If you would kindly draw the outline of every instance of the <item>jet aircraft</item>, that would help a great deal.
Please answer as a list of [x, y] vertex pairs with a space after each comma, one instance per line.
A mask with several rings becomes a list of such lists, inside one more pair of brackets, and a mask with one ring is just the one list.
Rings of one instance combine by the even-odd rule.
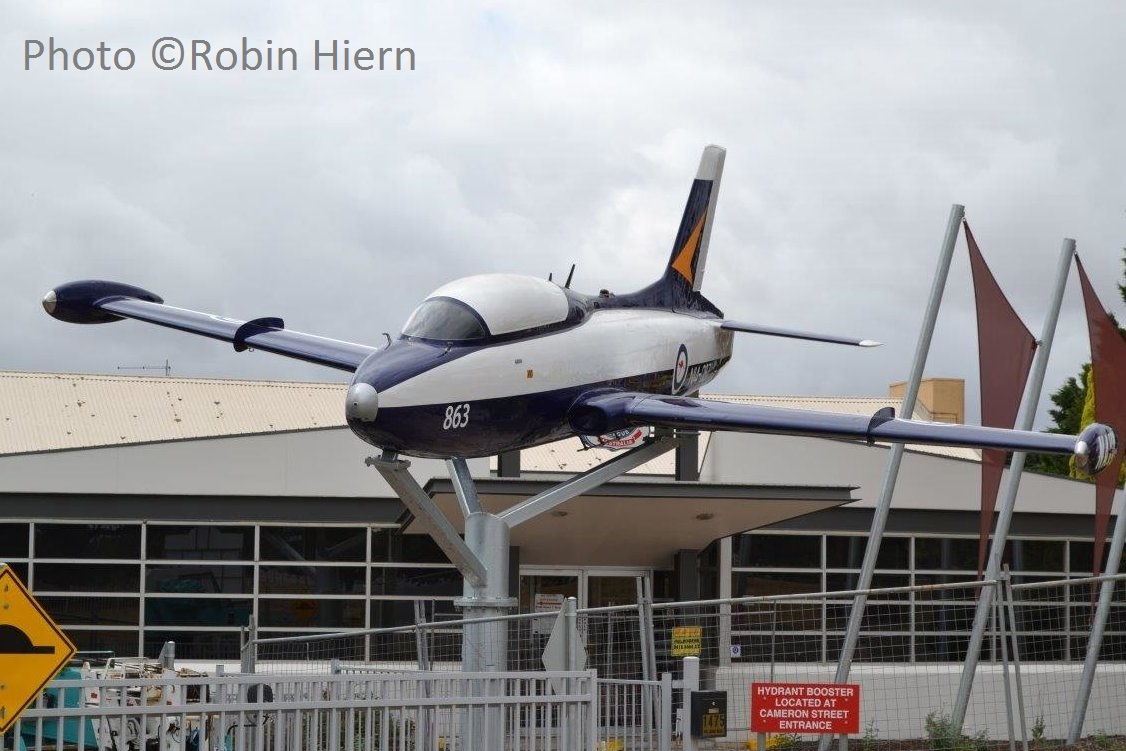
[[390, 454], [440, 458], [471, 458], [512, 451], [576, 435], [597, 436], [636, 426], [771, 433], [876, 441], [953, 445], [1075, 455], [1079, 467], [1094, 473], [1111, 463], [1118, 446], [1114, 429], [1095, 423], [1076, 436], [899, 419], [886, 409], [869, 417], [729, 403], [698, 398], [697, 392], [715, 377], [732, 356], [734, 333], [741, 332], [870, 347], [876, 342], [783, 329], [730, 320], [700, 292], [726, 151], [717, 145], [705, 148], [663, 276], [637, 292], [584, 294], [541, 278], [511, 274], [487, 274], [458, 279], [437, 289], [414, 310], [398, 338], [379, 348], [287, 330], [281, 317], [264, 317], [242, 321], [169, 306], [157, 294], [119, 282], [92, 280], [67, 283], [48, 292], [42, 303], [51, 316], [72, 323], [101, 323], [134, 319], [230, 342], [238, 352], [254, 348], [353, 373], [344, 408], [348, 424], [357, 436]]

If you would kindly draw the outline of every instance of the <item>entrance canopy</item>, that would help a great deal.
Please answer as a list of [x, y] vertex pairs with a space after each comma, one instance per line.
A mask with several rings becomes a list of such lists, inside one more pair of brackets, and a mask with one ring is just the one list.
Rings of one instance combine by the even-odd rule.
[[[511, 529], [511, 544], [520, 547], [521, 565], [556, 565], [668, 567], [678, 549], [700, 550], [716, 539], [852, 502], [852, 487], [731, 485], [666, 481], [612, 481]], [[493, 513], [501, 512], [554, 486], [557, 480], [493, 479], [475, 481], [482, 508]], [[437, 478], [424, 488], [457, 530], [463, 532], [463, 521], [451, 481]], [[409, 533], [429, 533], [417, 519], [404, 530]]]

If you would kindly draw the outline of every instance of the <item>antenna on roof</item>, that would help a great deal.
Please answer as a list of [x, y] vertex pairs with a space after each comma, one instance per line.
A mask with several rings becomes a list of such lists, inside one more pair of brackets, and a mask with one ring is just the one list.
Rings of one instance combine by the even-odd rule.
[[575, 263], [572, 263], [570, 271], [565, 282], [564, 287], [569, 289], [571, 284], [572, 279], [575, 271], [576, 265]]
[[170, 377], [171, 373], [171, 366], [168, 360], [166, 359], [163, 365], [149, 366], [117, 366], [116, 370], [164, 370], [164, 377]]

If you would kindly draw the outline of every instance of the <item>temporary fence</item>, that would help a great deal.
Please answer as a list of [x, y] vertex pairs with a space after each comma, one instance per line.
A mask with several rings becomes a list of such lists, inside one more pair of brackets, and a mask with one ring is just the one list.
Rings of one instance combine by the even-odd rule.
[[[1126, 718], [1122, 709], [1126, 706], [1126, 574], [1113, 576], [1056, 581], [1016, 580], [1007, 587], [1006, 605], [1015, 635], [1014, 662], [1019, 668], [1025, 716], [1016, 718], [1023, 737], [1039, 746], [1066, 744], [1071, 728], [1077, 741], [1085, 728], [1087, 736], [1103, 741], [1126, 734]], [[1098, 638], [1097, 669], [1084, 676], [1084, 663], [1093, 638]], [[1106, 598], [1104, 628], [1096, 623], [1099, 596]], [[1121, 738], [1117, 744], [1126, 747]]]
[[[287, 638], [259, 638], [249, 629], [243, 646], [243, 675], [149, 680], [56, 681], [7, 738], [11, 748], [17, 735], [48, 747], [62, 734], [74, 748], [326, 748], [401, 749], [520, 748], [668, 749], [674, 732], [687, 733], [685, 682], [702, 689], [726, 692], [725, 736], [708, 742], [734, 748], [752, 742], [752, 682], [831, 683], [852, 601], [858, 593], [868, 598], [850, 681], [861, 688], [859, 744], [866, 750], [918, 748], [969, 750], [1007, 739], [1026, 748], [1062, 744], [1077, 726], [1101, 748], [1126, 745], [1126, 702], [1126, 575], [1074, 580], [958, 582], [846, 592], [796, 593], [713, 601], [629, 605], [578, 611], [572, 619], [555, 612], [487, 619], [507, 633], [507, 664], [497, 673], [461, 673], [463, 631], [485, 625], [480, 621], [431, 621], [401, 628]], [[988, 586], [998, 590], [964, 730], [949, 721], [979, 593]], [[572, 624], [580, 653], [561, 661], [557, 642], [561, 623]], [[773, 748], [811, 742], [815, 737], [784, 733], [766, 741]], [[1093, 626], [1105, 618], [1105, 629], [1095, 631], [1101, 647], [1084, 671]]]
[[[861, 738], [870, 750], [883, 742], [942, 737], [1049, 741], [1065, 739], [1079, 688], [1094, 608], [1091, 596], [1102, 582], [1110, 581], [1109, 617], [1087, 716], [1087, 732], [1110, 736], [1126, 733], [1126, 718], [1117, 708], [1126, 704], [1126, 657], [1126, 584], [1121, 577], [1037, 582], [1026, 577], [1012, 582], [949, 582], [858, 591], [794, 593], [711, 601], [641, 604], [578, 611], [576, 623], [586, 654], [585, 666], [596, 671], [600, 679], [652, 681], [667, 672], [680, 681], [684, 656], [700, 658], [702, 687], [727, 691], [727, 741], [750, 741], [750, 683], [758, 681], [832, 682], [854, 596], [865, 593], [867, 601], [850, 679], [862, 689]], [[351, 664], [388, 669], [459, 669], [465, 622], [450, 620], [397, 628], [292, 638], [247, 639], [247, 660], [270, 672], [343, 669]], [[949, 716], [958, 685], [979, 592], [986, 587], [1000, 588], [976, 677], [974, 695], [962, 733], [951, 727]], [[507, 616], [508, 670], [542, 670], [544, 652], [558, 612]], [[674, 690], [674, 707], [682, 700]]]

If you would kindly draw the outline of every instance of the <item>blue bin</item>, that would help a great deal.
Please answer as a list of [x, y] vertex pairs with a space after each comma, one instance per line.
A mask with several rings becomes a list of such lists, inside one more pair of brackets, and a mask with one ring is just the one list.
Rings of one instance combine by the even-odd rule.
[[[43, 705], [49, 707], [80, 708], [83, 704], [81, 689], [76, 688], [66, 689], [49, 688], [45, 690], [46, 698]], [[79, 739], [79, 718], [68, 718], [64, 720], [62, 743], [69, 746], [76, 746]], [[37, 721], [21, 720], [19, 724], [24, 746], [18, 746], [17, 751], [23, 748], [36, 746], [36, 737]], [[53, 742], [58, 746], [59, 736], [58, 719], [43, 719], [42, 724], [42, 738], [44, 743]], [[98, 749], [97, 734], [91, 720], [84, 718], [85, 727], [84, 748]], [[80, 679], [84, 676], [79, 668], [66, 667], [57, 675], [58, 679]]]

